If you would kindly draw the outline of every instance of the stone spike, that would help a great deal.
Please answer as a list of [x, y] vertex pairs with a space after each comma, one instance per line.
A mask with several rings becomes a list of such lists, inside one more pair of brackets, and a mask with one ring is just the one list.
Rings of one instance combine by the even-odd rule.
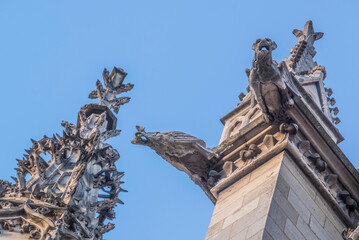
[[56, 134], [57, 138], [60, 140], [62, 140], [62, 138], [57, 132]]
[[246, 95], [242, 92], [241, 92], [238, 97], [240, 100], [240, 101], [244, 101], [243, 100]]
[[107, 80], [109, 77], [109, 70], [108, 72], [107, 68], [104, 68], [102, 76], [103, 76], [103, 80], [106, 81], [107, 81]]
[[332, 88], [327, 88], [329, 89], [325, 88], [325, 90], [327, 94], [328, 98], [329, 97], [333, 94], [333, 92]]

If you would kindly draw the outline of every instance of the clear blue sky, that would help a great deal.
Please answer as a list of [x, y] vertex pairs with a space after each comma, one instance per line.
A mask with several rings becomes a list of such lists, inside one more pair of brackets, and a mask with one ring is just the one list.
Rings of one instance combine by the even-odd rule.
[[315, 30], [324, 32], [324, 37], [316, 43], [316, 61], [327, 68], [326, 87], [333, 88], [342, 123], [338, 127], [346, 140], [339, 146], [358, 169], [359, 165], [358, 87], [359, 23], [359, 1], [284, 1], [192, 0], [170, 1], [166, 0], [88, 1], [4, 1], [0, 1], [0, 75], [2, 92], [1, 97], [2, 106], [0, 122], [2, 129], [0, 143], [1, 159], [0, 178], [9, 180], [11, 175], [15, 175], [16, 158], [21, 158], [25, 148], [31, 147], [30, 138], [39, 139], [45, 134], [62, 133], [61, 120], [76, 122], [77, 112], [81, 106], [90, 102], [87, 96], [95, 86], [96, 78], [100, 79], [104, 67], [111, 69], [115, 66], [123, 67], [128, 73], [127, 81], [136, 85], [128, 95], [133, 99], [121, 109], [118, 116], [118, 128], [123, 130], [122, 134], [111, 141], [121, 154], [117, 167], [126, 173], [124, 187], [130, 192], [119, 194], [125, 205], [117, 208], [116, 228], [104, 237], [109, 240], [121, 239], [130, 240], [203, 240], [214, 206], [201, 190], [183, 173], [176, 170], [148, 148], [129, 144], [135, 133], [135, 125], [144, 125], [148, 131], [160, 131], [177, 130], [192, 134], [206, 141], [209, 147], [216, 147], [223, 129], [219, 119], [234, 108], [239, 101], [237, 97], [247, 87], [247, 79], [244, 72], [245, 67], [250, 67], [253, 55], [251, 45], [257, 38], [270, 37], [278, 44], [273, 56], [278, 62], [287, 56], [297, 40], [291, 32], [295, 28], [302, 29], [307, 20], [313, 20]]

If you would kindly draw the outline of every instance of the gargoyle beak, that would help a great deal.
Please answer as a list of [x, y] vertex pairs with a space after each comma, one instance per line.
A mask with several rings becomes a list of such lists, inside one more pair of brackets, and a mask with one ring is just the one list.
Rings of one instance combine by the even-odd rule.
[[131, 141], [132, 144], [137, 144], [146, 145], [146, 142], [147, 144], [149, 140], [148, 139], [143, 133], [144, 132], [138, 132], [135, 134], [135, 138], [132, 140]]

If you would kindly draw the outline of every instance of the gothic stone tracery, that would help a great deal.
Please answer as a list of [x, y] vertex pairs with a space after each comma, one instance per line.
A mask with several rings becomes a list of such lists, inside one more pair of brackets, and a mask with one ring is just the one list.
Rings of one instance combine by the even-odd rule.
[[[124, 173], [117, 171], [115, 163], [119, 158], [119, 152], [105, 141], [120, 134], [120, 130], [116, 129], [116, 118], [111, 111], [111, 107], [117, 113], [120, 106], [128, 102], [128, 97], [116, 97], [116, 95], [131, 90], [134, 85], [123, 83], [126, 73], [120, 68], [114, 68], [111, 74], [105, 69], [103, 75], [106, 88], [104, 89], [99, 79], [96, 84], [97, 90], [93, 91], [89, 97], [99, 99], [99, 104], [91, 104], [83, 106], [79, 111], [77, 125], [64, 121], [60, 124], [64, 127], [63, 134], [50, 137], [45, 136], [40, 141], [31, 140], [33, 145], [18, 162], [17, 175], [14, 179], [16, 184], [0, 180], [0, 223], [1, 229], [0, 237], [7, 232], [22, 233], [23, 239], [31, 238], [48, 240], [67, 239], [86, 239], [99, 240], [103, 238], [103, 234], [113, 229], [115, 225], [110, 222], [115, 217], [114, 206], [124, 203], [117, 197], [119, 193], [125, 191], [121, 186]], [[49, 156], [49, 161], [45, 160], [45, 155]]]

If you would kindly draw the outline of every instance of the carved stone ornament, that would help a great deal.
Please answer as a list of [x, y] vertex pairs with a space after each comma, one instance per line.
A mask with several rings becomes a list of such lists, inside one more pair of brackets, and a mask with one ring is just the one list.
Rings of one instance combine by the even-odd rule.
[[116, 130], [116, 118], [109, 109], [113, 108], [116, 113], [121, 105], [128, 102], [130, 98], [116, 98], [117, 94], [130, 90], [134, 85], [122, 83], [126, 74], [121, 68], [114, 68], [111, 74], [105, 69], [103, 73], [106, 88], [105, 90], [99, 80], [96, 85], [97, 89], [90, 94], [90, 98], [98, 98], [101, 103], [82, 106], [79, 112], [77, 125], [64, 121], [60, 124], [64, 127], [62, 136], [58, 135], [51, 137], [45, 136], [39, 141], [32, 140], [33, 146], [26, 153], [22, 159], [18, 160], [17, 177], [13, 178], [17, 184], [12, 184], [6, 181], [0, 181], [0, 232], [14, 232], [24, 235], [24, 239], [31, 238], [49, 240], [75, 239], [98, 240], [103, 239], [103, 234], [113, 229], [115, 225], [107, 222], [115, 217], [114, 208], [118, 203], [123, 204], [118, 197], [119, 193], [125, 191], [121, 186], [124, 173], [118, 172], [115, 163], [119, 158], [119, 152], [104, 141], [110, 138], [119, 135], [121, 130]]
[[[156, 151], [157, 154], [179, 170], [187, 173], [194, 182], [202, 187], [206, 186], [209, 178], [210, 169], [217, 161], [219, 157], [215, 152], [210, 149], [206, 148], [206, 145], [204, 141], [185, 133], [176, 131], [166, 132], [145, 132], [145, 128], [142, 126], [137, 126], [137, 132], [131, 143], [135, 144], [144, 145], [149, 147]], [[211, 177], [216, 179], [217, 177], [212, 171]]]
[[253, 44], [252, 48], [255, 52], [255, 54], [251, 70], [246, 69], [246, 73], [248, 77], [251, 94], [251, 106], [254, 107], [256, 101], [262, 111], [267, 122], [271, 122], [277, 120], [281, 122], [287, 119], [285, 112], [286, 109], [294, 104], [293, 100], [290, 97], [286, 83], [286, 79], [290, 74], [284, 62], [283, 62], [278, 65], [272, 59], [272, 51], [276, 49], [277, 47], [276, 43], [267, 37], [266, 39], [259, 39]]
[[353, 229], [344, 229], [342, 233], [342, 236], [344, 240], [358, 240], [359, 238], [359, 225], [357, 228]]

